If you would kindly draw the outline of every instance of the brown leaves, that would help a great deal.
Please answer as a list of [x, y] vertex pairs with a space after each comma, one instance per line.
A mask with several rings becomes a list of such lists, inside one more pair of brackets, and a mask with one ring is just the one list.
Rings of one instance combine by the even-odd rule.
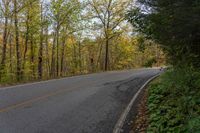
[[145, 133], [148, 126], [148, 119], [147, 121], [148, 116], [147, 101], [147, 90], [145, 90], [144, 96], [143, 96], [141, 101], [139, 105], [138, 106], [138, 113], [135, 119], [133, 124], [133, 128], [131, 132], [129, 133]]

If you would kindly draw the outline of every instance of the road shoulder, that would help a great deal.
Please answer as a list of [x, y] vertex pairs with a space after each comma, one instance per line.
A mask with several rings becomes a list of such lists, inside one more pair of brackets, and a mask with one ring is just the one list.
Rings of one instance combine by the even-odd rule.
[[149, 84], [149, 83], [159, 76], [161, 74], [157, 74], [150, 78], [142, 85], [138, 91], [133, 97], [126, 108], [125, 109], [123, 113], [121, 115], [119, 119], [114, 128], [113, 133], [119, 133], [128, 132], [132, 129], [130, 127], [132, 120], [136, 117], [133, 117], [137, 115], [137, 106], [140, 102], [141, 100], [142, 92], [144, 92], [144, 90]]

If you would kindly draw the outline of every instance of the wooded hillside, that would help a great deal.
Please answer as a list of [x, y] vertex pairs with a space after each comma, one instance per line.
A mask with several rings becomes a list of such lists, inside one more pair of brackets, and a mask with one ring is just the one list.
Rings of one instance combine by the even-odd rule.
[[131, 36], [132, 28], [125, 20], [126, 12], [131, 4], [131, 1], [127, 0], [107, 0], [109, 1], [93, 0], [82, 1], [76, 0], [53, 0], [49, 1], [45, 0], [0, 0], [0, 81], [4, 83], [20, 81], [27, 81], [41, 79], [46, 79], [72, 75], [102, 71], [112, 70], [127, 69], [139, 67], [164, 64], [164, 55], [158, 45], [151, 45], [155, 42], [144, 39], [144, 37], [137, 35]]

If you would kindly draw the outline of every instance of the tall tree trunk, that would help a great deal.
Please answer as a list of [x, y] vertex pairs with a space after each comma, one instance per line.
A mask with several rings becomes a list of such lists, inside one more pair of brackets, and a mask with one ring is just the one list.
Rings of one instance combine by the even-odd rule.
[[49, 62], [50, 64], [49, 59], [49, 52], [48, 39], [48, 24], [45, 29], [45, 44], [46, 48], [45, 52], [46, 56], [46, 66], [47, 78], [49, 78], [50, 74], [50, 66]]
[[108, 69], [109, 55], [109, 40], [107, 36], [106, 38], [106, 49], [105, 62], [105, 66], [104, 70], [107, 71]]
[[66, 40], [65, 42], [66, 38], [64, 36], [63, 39], [62, 45], [61, 56], [61, 71], [60, 69], [61, 76], [64, 76], [64, 70], [63, 72], [64, 68], [64, 58], [65, 52], [64, 54], [65, 50], [65, 46]]
[[[9, 62], [10, 60], [9, 65], [11, 75], [13, 72], [13, 65], [12, 62], [13, 64], [12, 55], [13, 51], [14, 53], [13, 49], [12, 40], [13, 42], [12, 35], [11, 33], [9, 36], [9, 47], [10, 45], [9, 52]], [[13, 79], [13, 76], [12, 77]]]
[[98, 69], [99, 68], [101, 71], [101, 62], [100, 61], [103, 47], [102, 42], [100, 45], [98, 57], [96, 64], [97, 63], [96, 65]]
[[8, 19], [6, 15], [5, 20], [4, 26], [3, 39], [3, 45], [2, 54], [2, 58], [0, 68], [0, 81], [1, 79], [4, 74], [5, 65], [6, 59], [6, 55], [7, 45], [8, 31], [7, 33], [8, 29]]
[[38, 78], [41, 79], [42, 79], [43, 73], [43, 69], [42, 65], [43, 61], [43, 12], [42, 14], [43, 10], [42, 3], [41, 5], [41, 24], [40, 39], [40, 45], [39, 49], [38, 62]]
[[38, 78], [41, 79], [42, 79], [43, 73], [43, 69], [42, 65], [43, 59], [43, 39], [42, 35], [43, 37], [42, 33], [41, 35], [40, 39], [41, 37], [40, 41], [40, 45], [38, 59]]
[[31, 48], [31, 52], [30, 61], [32, 74], [31, 77], [32, 75], [31, 79], [34, 79], [35, 78], [35, 74], [34, 63], [34, 51], [33, 38], [33, 34], [31, 34], [31, 38], [30, 42]]
[[77, 64], [77, 53], [75, 52], [77, 52], [75, 44], [73, 44], [73, 61], [74, 63], [73, 74], [76, 74]]
[[82, 73], [82, 62], [81, 57], [82, 59], [81, 50], [81, 44], [80, 40], [78, 44], [79, 48], [79, 72]]
[[16, 72], [17, 81], [20, 81], [21, 79], [21, 60], [20, 53], [19, 38], [19, 33], [18, 22], [18, 18], [17, 14], [18, 16], [17, 5], [17, 0], [14, 0], [14, 18], [15, 32], [16, 50], [17, 63], [17, 67]]
[[28, 49], [29, 34], [29, 28], [30, 30], [29, 24], [29, 20], [30, 16], [29, 12], [29, 8], [28, 7], [27, 13], [26, 26], [25, 40], [25, 44], [23, 45], [25, 45], [23, 57], [23, 63], [22, 68], [23, 72], [22, 70], [22, 74], [24, 77], [25, 70], [26, 60], [26, 56]]
[[54, 38], [53, 41], [52, 53], [51, 62], [51, 74], [50, 72], [51, 77], [55, 77], [55, 54], [56, 40], [56, 36], [55, 35], [57, 34], [53, 33]]
[[56, 38], [57, 50], [57, 54], [56, 58], [57, 56], [56, 69], [56, 75], [58, 78], [59, 74], [59, 32], [60, 28], [58, 23], [57, 25], [56, 32]]

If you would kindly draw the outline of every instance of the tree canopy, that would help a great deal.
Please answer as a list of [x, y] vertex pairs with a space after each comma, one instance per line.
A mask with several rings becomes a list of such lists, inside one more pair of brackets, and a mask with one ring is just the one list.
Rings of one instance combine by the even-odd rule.
[[164, 63], [164, 54], [158, 47], [145, 39], [141, 36], [133, 36], [130, 34], [132, 31], [132, 27], [125, 18], [127, 10], [128, 10], [131, 4], [132, 0], [60, 0], [0, 0], [0, 83], [5, 82], [16, 82], [54, 78], [60, 78], [58, 77], [101, 71], [125, 69], [129, 69], [137, 67], [150, 66]]
[[128, 19], [133, 25], [136, 28], [137, 32], [143, 33], [147, 37], [154, 40], [161, 45], [164, 50], [168, 53], [170, 59], [169, 61], [173, 64], [180, 65], [184, 63], [198, 67], [200, 66], [200, 21], [199, 23], [200, 17], [200, 0], [194, 0], [190, 1], [186, 0], [137, 0], [136, 5], [133, 9], [129, 11], [128, 15]]

